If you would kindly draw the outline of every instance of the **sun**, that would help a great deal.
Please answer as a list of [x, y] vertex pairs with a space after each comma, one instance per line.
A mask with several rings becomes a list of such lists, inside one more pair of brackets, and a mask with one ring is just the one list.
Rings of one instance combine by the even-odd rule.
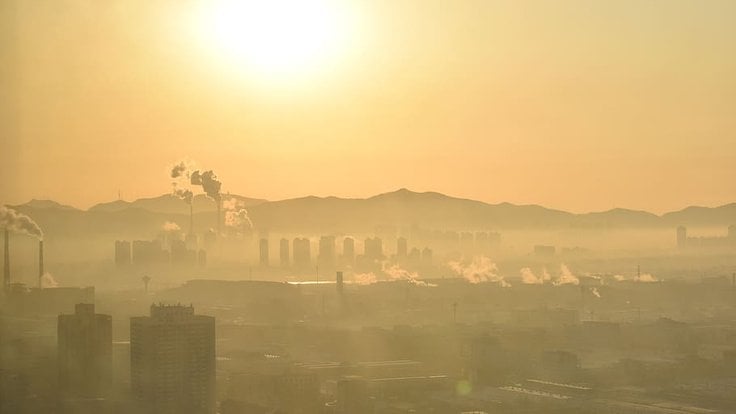
[[338, 1], [276, 0], [221, 0], [208, 4], [208, 9], [204, 11], [203, 30], [209, 47], [238, 68], [253, 73], [281, 78], [287, 75], [304, 74], [326, 67], [339, 56], [341, 49], [348, 41], [348, 20]]

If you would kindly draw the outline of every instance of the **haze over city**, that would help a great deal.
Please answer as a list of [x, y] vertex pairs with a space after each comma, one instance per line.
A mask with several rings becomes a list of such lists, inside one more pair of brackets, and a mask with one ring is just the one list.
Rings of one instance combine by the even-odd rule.
[[200, 0], [180, 1], [4, 0], [0, 4], [0, 232], [3, 251], [0, 297], [0, 414], [723, 414], [736, 412], [736, 34], [735, 1], [431, 0]]

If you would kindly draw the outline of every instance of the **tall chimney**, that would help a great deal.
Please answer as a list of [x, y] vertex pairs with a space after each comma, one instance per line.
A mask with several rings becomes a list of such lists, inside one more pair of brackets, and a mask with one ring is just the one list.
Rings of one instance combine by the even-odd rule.
[[189, 233], [190, 235], [193, 234], [193, 198], [192, 201], [190, 203], [190, 222]]
[[342, 294], [343, 292], [344, 281], [343, 278], [343, 272], [341, 271], [337, 271], [336, 274], [336, 289], [338, 294]]
[[10, 288], [10, 265], [9, 242], [9, 233], [7, 227], [4, 230], [4, 272], [3, 285], [6, 291]]
[[39, 240], [39, 268], [38, 283], [38, 287], [42, 289], [42, 280], [44, 273], [44, 266], [43, 245], [43, 240]]
[[218, 200], [216, 200], [217, 204], [217, 213], [216, 211], [217, 217], [217, 236], [218, 242], [221, 235], [221, 220], [222, 222], [221, 215], [221, 202], [218, 198]]

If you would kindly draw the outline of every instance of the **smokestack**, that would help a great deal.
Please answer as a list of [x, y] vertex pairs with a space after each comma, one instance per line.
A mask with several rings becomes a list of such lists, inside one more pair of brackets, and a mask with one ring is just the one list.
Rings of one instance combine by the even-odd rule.
[[43, 245], [43, 240], [39, 240], [39, 268], [38, 283], [38, 287], [42, 289], [42, 281], [44, 273], [44, 266]]
[[342, 294], [343, 292], [343, 286], [344, 282], [343, 277], [343, 273], [342, 271], [338, 271], [337, 273], [336, 271], [336, 289], [338, 294]]
[[9, 289], [10, 283], [10, 265], [9, 242], [9, 232], [6, 227], [4, 230], [4, 272], [3, 285], [6, 291]]
[[190, 204], [190, 224], [189, 235], [194, 234], [193, 229], [193, 199], [192, 202]]
[[219, 240], [219, 238], [221, 234], [221, 202], [218, 198], [216, 201], [217, 205], [217, 236]]

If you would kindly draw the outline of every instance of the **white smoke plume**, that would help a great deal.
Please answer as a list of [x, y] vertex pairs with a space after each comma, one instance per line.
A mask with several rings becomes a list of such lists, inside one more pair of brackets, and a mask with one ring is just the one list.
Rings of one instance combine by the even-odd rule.
[[520, 272], [522, 279], [522, 284], [543, 284], [547, 282], [551, 281], [551, 277], [545, 267], [540, 275], [536, 275], [530, 268], [526, 267], [521, 269]]
[[436, 284], [432, 284], [419, 280], [418, 274], [415, 272], [407, 270], [396, 264], [389, 264], [385, 261], [382, 265], [382, 270], [390, 279], [395, 280], [405, 280], [412, 284], [417, 286], [436, 287]]
[[181, 230], [180, 226], [176, 223], [167, 221], [162, 226], [162, 230], [166, 231], [167, 232], [172, 232], [179, 231]]
[[367, 273], [364, 273], [354, 274], [354, 283], [360, 285], [369, 285], [377, 283], [377, 278], [375, 274], [371, 272]]
[[244, 202], [241, 201], [235, 198], [231, 198], [223, 201], [222, 205], [225, 212], [224, 222], [226, 226], [236, 229], [243, 229], [245, 230], [253, 228], [253, 224], [249, 216], [247, 211], [244, 207]]
[[600, 293], [596, 287], [592, 287], [590, 290], [590, 291], [595, 297], [600, 298], [601, 298], [601, 294]]
[[560, 265], [560, 273], [558, 277], [552, 282], [554, 286], [567, 285], [567, 284], [578, 285], [580, 282], [578, 278], [571, 272], [567, 266], [564, 263]]
[[0, 228], [4, 228], [11, 232], [29, 235], [38, 239], [43, 240], [43, 232], [36, 222], [28, 216], [3, 205], [0, 205]]
[[643, 273], [638, 276], [640, 277], [634, 276], [629, 277], [622, 275], [618, 274], [613, 276], [614, 279], [619, 282], [627, 281], [631, 281], [645, 283], [652, 283], [659, 282], [658, 278], [649, 273]]
[[54, 288], [59, 286], [59, 284], [49, 272], [46, 272], [42, 275], [41, 280], [41, 287], [44, 288]]
[[498, 274], [498, 267], [490, 258], [483, 256], [475, 256], [469, 261], [452, 261], [447, 264], [456, 274], [464, 278], [471, 283], [475, 284], [485, 282], [491, 282], [500, 284], [503, 288], [512, 286], [506, 281], [504, 277]]

